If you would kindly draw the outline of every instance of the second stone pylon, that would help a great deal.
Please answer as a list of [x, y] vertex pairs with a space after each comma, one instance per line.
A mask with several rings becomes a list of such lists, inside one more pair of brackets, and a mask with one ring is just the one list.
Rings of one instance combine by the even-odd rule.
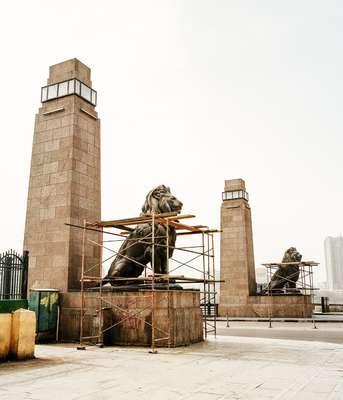
[[241, 316], [245, 315], [250, 312], [246, 309], [249, 302], [249, 296], [255, 295], [256, 291], [256, 284], [254, 260], [253, 239], [251, 215], [251, 210], [249, 204], [249, 199], [244, 180], [240, 179], [233, 179], [231, 180], [226, 180], [224, 190], [222, 194], [221, 217], [221, 240], [220, 244], [221, 250], [220, 279], [224, 281], [220, 285], [219, 315], [224, 316], [227, 314]]

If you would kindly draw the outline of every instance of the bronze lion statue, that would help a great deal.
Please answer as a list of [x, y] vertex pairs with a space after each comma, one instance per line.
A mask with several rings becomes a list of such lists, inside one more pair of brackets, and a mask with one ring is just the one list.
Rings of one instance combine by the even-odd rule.
[[[272, 290], [272, 293], [277, 293], [278, 291], [282, 292], [282, 289], [296, 289], [296, 283], [299, 278], [299, 264], [284, 264], [286, 265], [279, 266], [273, 275], [265, 291], [269, 291]], [[302, 256], [295, 247], [289, 247], [284, 254], [282, 261], [282, 263], [293, 262], [301, 263]]]
[[[141, 275], [148, 263], [151, 263], [152, 257], [152, 223], [138, 225], [130, 233], [121, 246], [115, 258], [110, 267], [107, 275], [104, 280], [111, 278], [122, 277], [137, 277]], [[148, 193], [144, 204], [142, 208], [141, 216], [147, 215], [153, 213], [157, 214], [173, 212], [180, 212], [184, 204], [171, 194], [169, 186], [159, 185]], [[167, 273], [167, 229], [169, 230], [168, 234], [169, 238], [169, 258], [172, 257], [176, 240], [176, 233], [175, 228], [156, 223], [154, 233], [155, 238], [154, 265], [155, 273], [163, 274]], [[112, 286], [117, 283], [111, 282]]]

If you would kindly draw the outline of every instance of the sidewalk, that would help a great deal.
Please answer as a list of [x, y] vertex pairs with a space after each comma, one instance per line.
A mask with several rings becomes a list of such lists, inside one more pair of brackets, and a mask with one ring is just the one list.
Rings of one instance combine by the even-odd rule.
[[309, 399], [313, 400], [320, 399], [341, 400], [343, 396], [343, 345], [321, 342], [226, 336], [220, 336], [206, 342], [188, 347], [172, 349], [162, 349], [156, 354], [149, 354], [147, 348], [90, 348], [85, 351], [77, 351], [73, 345], [38, 345], [36, 353], [37, 359], [19, 363], [0, 364], [0, 400], [47, 400], [94, 400], [103, 399], [134, 400], [173, 399], [177, 400], [264, 399]]

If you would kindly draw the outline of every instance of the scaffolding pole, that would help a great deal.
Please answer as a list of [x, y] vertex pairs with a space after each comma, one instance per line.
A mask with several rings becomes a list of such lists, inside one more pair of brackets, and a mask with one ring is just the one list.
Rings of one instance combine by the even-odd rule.
[[[171, 299], [170, 280], [174, 283], [190, 284], [192, 283], [203, 284], [203, 292], [201, 292], [201, 306], [203, 314], [203, 331], [206, 339], [209, 333], [216, 335], [216, 288], [214, 246], [214, 233], [219, 232], [202, 225], [194, 226], [180, 223], [179, 220], [195, 217], [192, 215], [179, 215], [175, 213], [157, 214], [153, 213], [139, 217], [101, 222], [90, 222], [84, 221], [83, 225], [67, 224], [72, 227], [82, 229], [82, 247], [80, 284], [81, 290], [80, 331], [80, 340], [79, 349], [85, 349], [85, 344], [102, 346], [104, 342], [104, 333], [117, 325], [126, 321], [131, 318], [142, 321], [151, 328], [151, 353], [156, 353], [156, 344], [161, 341], [167, 341], [168, 348], [172, 346], [170, 317], [171, 313]], [[152, 250], [150, 266], [141, 264], [144, 268], [144, 275], [136, 278], [119, 277], [105, 280], [103, 276], [103, 264], [118, 255], [125, 258], [120, 249], [116, 252], [103, 244], [107, 244], [128, 241], [127, 235], [134, 229], [130, 226], [140, 224], [151, 224], [151, 234], [141, 239], [133, 239], [125, 249], [139, 242], [151, 245]], [[146, 282], [150, 284], [149, 295], [138, 297], [150, 297], [151, 305], [137, 312], [132, 312], [110, 302], [103, 294], [103, 284], [116, 281]], [[97, 320], [98, 330], [97, 334], [85, 335], [85, 318], [87, 314], [87, 310], [85, 298], [86, 288], [90, 283], [97, 286], [98, 290], [93, 292], [97, 298], [98, 305], [97, 314]], [[167, 331], [156, 326], [156, 283], [162, 283], [166, 285], [167, 317]], [[181, 246], [170, 246], [169, 232], [171, 227], [176, 230], [176, 236], [181, 238], [190, 235], [201, 234], [201, 245]], [[166, 256], [167, 274], [156, 274], [155, 263], [155, 256], [159, 246], [166, 247]], [[90, 244], [100, 247], [100, 262], [88, 267], [86, 257], [86, 248]], [[110, 326], [104, 328], [104, 312], [105, 308], [113, 308], [121, 314], [121, 319]], [[185, 267], [197, 272], [201, 276], [196, 278], [182, 275], [170, 275], [170, 273], [181, 267]], [[170, 249], [184, 253], [189, 253], [191, 258], [184, 261], [179, 261], [174, 258], [170, 258]], [[87, 231], [99, 233], [100, 239], [99, 243], [87, 237]], [[140, 316], [146, 309], [151, 309], [151, 324]], [[156, 225], [164, 225], [166, 235], [156, 235]], [[104, 240], [104, 235], [110, 235], [119, 238], [114, 240]], [[104, 259], [103, 250], [111, 251], [111, 256]], [[170, 260], [175, 262], [179, 265], [170, 271]], [[190, 263], [200, 260], [202, 265], [195, 267]], [[118, 233], [110, 231], [110, 229], [122, 230]], [[161, 244], [161, 239], [165, 239], [165, 245]], [[147, 275], [147, 270], [151, 270], [151, 274]], [[213, 319], [209, 319], [213, 311]]]
[[[265, 290], [268, 296], [306, 295], [310, 296], [312, 305], [314, 302], [314, 294], [316, 289], [313, 284], [313, 267], [319, 265], [319, 263], [312, 261], [301, 261], [297, 262], [266, 263], [261, 264], [266, 267], [268, 284]], [[286, 277], [277, 273], [278, 269], [291, 265], [299, 268], [297, 271]], [[285, 286], [291, 284], [296, 287], [286, 287], [273, 289], [271, 286], [272, 279], [273, 277], [278, 278], [285, 282]], [[269, 328], [272, 328], [272, 319], [273, 317], [272, 304], [271, 300], [268, 305], [269, 323]], [[303, 318], [305, 319], [306, 315], [305, 302], [303, 302]], [[313, 324], [315, 329], [317, 328], [313, 317]]]

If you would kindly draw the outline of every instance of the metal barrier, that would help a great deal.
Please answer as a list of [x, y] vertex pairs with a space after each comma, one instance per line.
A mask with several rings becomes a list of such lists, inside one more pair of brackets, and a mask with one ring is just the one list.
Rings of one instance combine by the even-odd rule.
[[313, 329], [317, 329], [316, 322], [314, 315], [310, 318], [285, 317], [277, 317], [273, 318], [269, 317], [230, 317], [227, 313], [226, 318], [226, 327], [230, 327], [230, 322], [237, 321], [241, 321], [262, 322], [268, 322], [268, 327], [272, 329], [272, 322], [311, 322], [313, 325]]
[[12, 300], [27, 299], [27, 294], [28, 256], [29, 251], [24, 251], [22, 256], [13, 250], [10, 250], [0, 254], [0, 300]]

